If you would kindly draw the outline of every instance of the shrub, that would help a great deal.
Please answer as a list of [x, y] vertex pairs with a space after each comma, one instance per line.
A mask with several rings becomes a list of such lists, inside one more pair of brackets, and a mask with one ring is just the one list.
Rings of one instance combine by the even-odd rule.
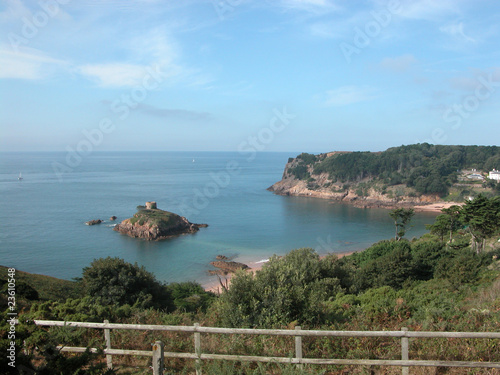
[[200, 284], [195, 282], [183, 282], [181, 283], [172, 283], [167, 286], [176, 309], [183, 312], [195, 312], [199, 310], [205, 311], [215, 298], [213, 293], [206, 292]]
[[302, 324], [314, 324], [322, 321], [325, 314], [323, 302], [335, 296], [342, 290], [337, 274], [337, 270], [334, 259], [330, 257], [325, 261], [321, 261], [318, 254], [311, 249], [306, 248], [292, 251], [284, 257], [274, 256], [254, 277], [247, 273], [238, 273], [232, 280], [229, 290], [222, 295], [218, 304], [219, 315], [222, 324], [230, 326], [259, 326], [268, 327], [281, 326], [296, 321]]
[[87, 295], [91, 296], [94, 300], [98, 300], [101, 304], [132, 305], [140, 306], [145, 308], [150, 307], [162, 308], [166, 309], [171, 307], [170, 297], [165, 287], [157, 280], [153, 274], [147, 271], [143, 266], [139, 267], [137, 263], [133, 264], [126, 262], [119, 258], [114, 258], [108, 257], [94, 260], [89, 267], [85, 267], [83, 270], [82, 282]]

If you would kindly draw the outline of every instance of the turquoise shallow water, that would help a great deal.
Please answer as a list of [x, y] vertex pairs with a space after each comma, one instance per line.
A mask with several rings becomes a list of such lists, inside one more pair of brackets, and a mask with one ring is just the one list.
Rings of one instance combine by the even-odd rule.
[[[54, 162], [65, 164], [66, 153], [0, 153], [0, 264], [27, 271], [68, 279], [81, 276], [81, 269], [98, 257], [115, 256], [143, 265], [165, 282], [195, 280], [204, 284], [214, 280], [207, 274], [210, 262], [220, 253], [251, 265], [274, 254], [283, 254], [298, 247], [313, 247], [320, 253], [360, 250], [379, 240], [391, 238], [394, 231], [387, 209], [361, 209], [314, 198], [284, 197], [272, 194], [265, 189], [280, 179], [287, 159], [296, 153], [261, 153], [252, 161], [246, 155], [224, 152], [94, 152], [60, 177], [53, 171]], [[84, 225], [85, 221], [99, 218], [107, 220], [115, 214], [119, 221], [134, 215], [137, 206], [151, 200], [158, 201], [158, 207], [184, 215], [192, 222], [210, 224], [197, 233], [157, 242], [148, 242], [123, 236], [112, 230], [110, 221], [91, 227]], [[417, 213], [408, 237], [425, 234], [425, 224], [434, 222], [435, 213]], [[19, 171], [23, 173], [23, 180], [18, 180]]]

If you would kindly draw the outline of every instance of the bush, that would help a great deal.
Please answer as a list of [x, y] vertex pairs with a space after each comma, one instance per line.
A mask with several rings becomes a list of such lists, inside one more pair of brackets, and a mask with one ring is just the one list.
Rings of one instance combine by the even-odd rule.
[[102, 304], [131, 305], [135, 305], [145, 308], [152, 307], [166, 309], [171, 309], [172, 307], [169, 294], [164, 285], [157, 281], [154, 275], [146, 270], [143, 266], [139, 267], [137, 263], [133, 264], [126, 262], [119, 258], [114, 258], [108, 257], [94, 260], [89, 267], [83, 268], [83, 274], [82, 281], [86, 294]]
[[181, 283], [172, 283], [167, 286], [176, 309], [183, 312], [197, 312], [198, 310], [205, 311], [215, 298], [214, 294], [205, 291], [201, 285], [195, 282], [183, 282]]
[[436, 278], [447, 279], [453, 288], [458, 289], [458, 287], [464, 284], [473, 283], [478, 280], [484, 258], [468, 249], [465, 249], [440, 260], [436, 266], [435, 275]]
[[267, 327], [282, 326], [296, 321], [301, 324], [314, 324], [322, 321], [325, 315], [324, 302], [334, 297], [342, 290], [337, 274], [336, 260], [331, 257], [322, 261], [314, 250], [306, 248], [292, 251], [284, 257], [274, 256], [260, 271], [256, 272], [255, 277], [245, 272], [239, 273], [232, 279], [230, 289], [222, 295], [218, 304], [218, 308], [221, 324], [226, 326]]

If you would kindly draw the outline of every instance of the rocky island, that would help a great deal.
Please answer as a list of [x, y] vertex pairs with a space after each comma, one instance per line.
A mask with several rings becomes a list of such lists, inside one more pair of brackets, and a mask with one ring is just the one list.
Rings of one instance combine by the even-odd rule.
[[112, 229], [118, 232], [136, 238], [141, 238], [147, 240], [161, 240], [184, 234], [196, 233], [202, 227], [207, 227], [207, 224], [195, 224], [190, 222], [185, 218], [174, 213], [158, 209], [156, 202], [146, 202], [146, 206], [139, 206], [138, 211], [133, 217], [124, 220]]

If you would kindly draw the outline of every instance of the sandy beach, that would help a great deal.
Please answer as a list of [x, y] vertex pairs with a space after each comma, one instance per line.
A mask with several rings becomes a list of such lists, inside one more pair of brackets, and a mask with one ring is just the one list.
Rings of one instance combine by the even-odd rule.
[[[213, 277], [213, 281], [205, 283], [202, 287], [207, 291], [209, 291], [218, 294], [222, 293], [223, 289], [219, 281], [215, 275]], [[260, 270], [261, 270], [263, 266], [268, 262], [265, 261], [258, 261], [254, 262], [248, 262], [249, 269], [246, 271], [250, 273], [255, 273]], [[220, 280], [224, 285], [229, 286], [232, 275], [228, 274], [227, 276], [220, 276]], [[349, 251], [351, 252], [333, 253], [340, 258], [353, 254], [356, 251]], [[320, 259], [325, 257], [329, 254], [323, 254], [325, 255], [320, 255]]]
[[462, 204], [461, 203], [451, 202], [440, 202], [436, 203], [427, 205], [420, 205], [414, 206], [414, 210], [422, 212], [422, 211], [431, 212], [436, 212], [440, 213], [443, 209], [448, 208], [455, 205], [461, 206]]

